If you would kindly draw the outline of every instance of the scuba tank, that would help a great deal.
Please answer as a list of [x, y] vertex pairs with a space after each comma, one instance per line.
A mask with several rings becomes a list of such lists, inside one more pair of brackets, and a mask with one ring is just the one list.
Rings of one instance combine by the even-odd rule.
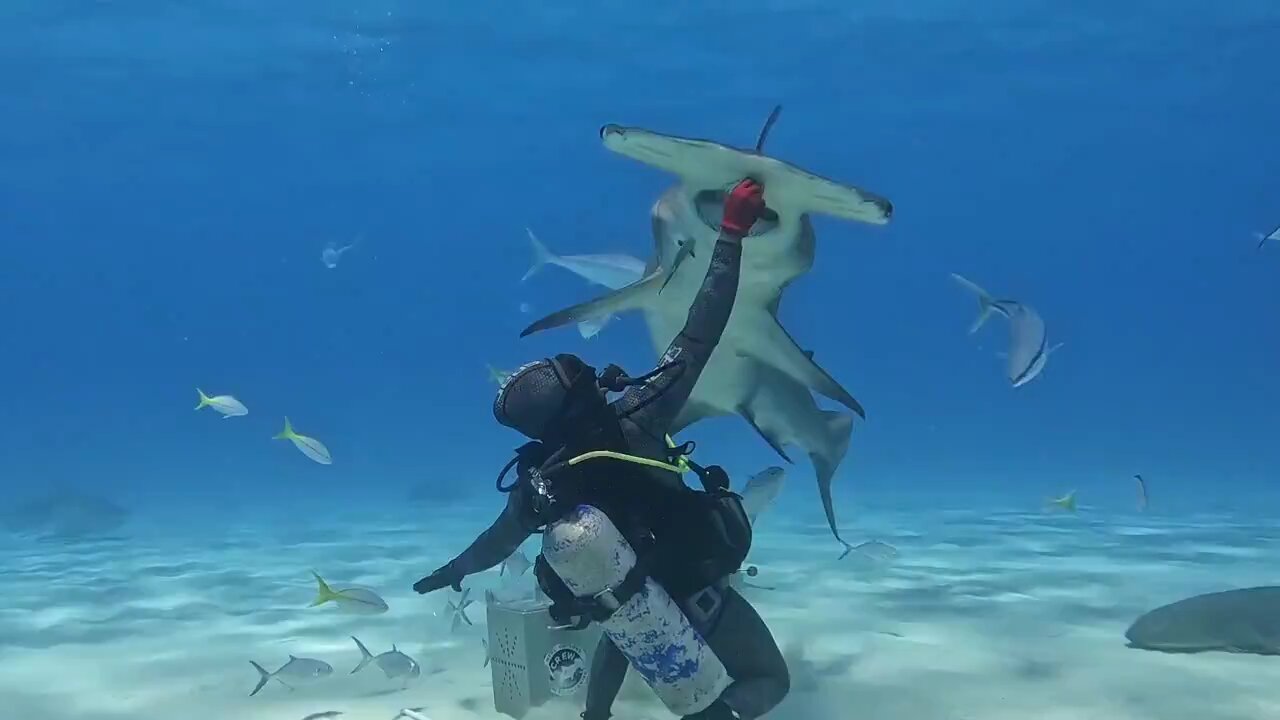
[[732, 681], [725, 668], [670, 595], [638, 566], [635, 552], [605, 513], [590, 505], [579, 505], [561, 519], [553, 522], [544, 529], [541, 557], [577, 598], [595, 601], [594, 612], [604, 632], [673, 714], [683, 716], [699, 712], [714, 702]]

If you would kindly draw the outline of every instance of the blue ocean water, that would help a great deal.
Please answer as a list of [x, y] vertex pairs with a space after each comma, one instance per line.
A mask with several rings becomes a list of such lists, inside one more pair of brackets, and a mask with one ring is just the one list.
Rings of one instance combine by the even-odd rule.
[[[773, 105], [784, 106], [766, 153], [891, 198], [896, 214], [885, 228], [816, 217], [816, 266], [786, 290], [780, 314], [789, 331], [868, 409], [835, 482], [841, 527], [857, 529], [860, 512], [879, 507], [1032, 509], [1074, 487], [1086, 507], [1131, 512], [1136, 472], [1152, 483], [1152, 512], [1271, 518], [1280, 507], [1279, 245], [1256, 250], [1256, 236], [1280, 224], [1280, 64], [1274, 59], [1280, 9], [1274, 2], [840, 3], [816, 0], [737, 4], [258, 3], [216, 0], [177, 4], [16, 1], [0, 10], [0, 495], [11, 503], [63, 486], [108, 497], [158, 528], [226, 528], [249, 519], [327, 525], [331, 509], [399, 510], [409, 489], [426, 484], [445, 504], [462, 495], [498, 513], [492, 479], [522, 439], [494, 423], [487, 363], [504, 369], [563, 350], [639, 372], [655, 362], [642, 319], [624, 315], [591, 341], [566, 328], [519, 339], [531, 320], [601, 292], [557, 267], [519, 283], [532, 260], [526, 226], [558, 253], [624, 252], [645, 259], [651, 248], [649, 206], [675, 178], [602, 149], [598, 128], [613, 122], [749, 148]], [[1038, 308], [1058, 349], [1039, 378], [1014, 390], [1003, 376], [1001, 323], [968, 337], [977, 302], [948, 277], [953, 271]], [[780, 461], [740, 418], [715, 418], [688, 429], [701, 457], [743, 476]], [[782, 501], [806, 522], [824, 524], [808, 465], [800, 459]], [[332, 450], [333, 465], [319, 466], [274, 436], [286, 417]], [[249, 416], [224, 420], [196, 406], [196, 388], [242, 399]], [[359, 240], [334, 269], [320, 262], [324, 246]]]

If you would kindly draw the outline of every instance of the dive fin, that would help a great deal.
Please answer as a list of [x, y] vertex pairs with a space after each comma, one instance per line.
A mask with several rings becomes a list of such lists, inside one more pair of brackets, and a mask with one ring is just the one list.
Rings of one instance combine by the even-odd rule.
[[612, 315], [639, 307], [649, 294], [655, 291], [659, 286], [664, 274], [660, 267], [645, 277], [632, 284], [597, 298], [560, 310], [532, 323], [520, 333], [520, 337], [525, 337], [538, 332], [593, 318]]

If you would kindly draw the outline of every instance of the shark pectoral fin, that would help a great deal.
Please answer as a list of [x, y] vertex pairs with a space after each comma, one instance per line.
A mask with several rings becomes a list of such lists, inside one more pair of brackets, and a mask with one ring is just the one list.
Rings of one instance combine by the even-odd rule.
[[532, 323], [519, 334], [521, 338], [541, 331], [588, 320], [606, 317], [639, 307], [660, 287], [664, 274], [660, 267], [645, 277], [634, 283], [595, 299], [560, 310]]
[[827, 436], [827, 440], [821, 449], [813, 449], [809, 455], [814, 467], [822, 503], [827, 520], [835, 538], [848, 548], [848, 544], [840, 537], [837, 527], [832, 498], [831, 487], [835, 471], [847, 452], [852, 429], [852, 416], [834, 411], [822, 411], [823, 423]]
[[863, 419], [867, 416], [860, 403], [831, 376], [812, 360], [812, 351], [803, 351], [775, 317], [769, 316], [760, 332], [764, 342], [744, 352], [758, 361], [776, 368], [812, 390], [840, 403]]
[[745, 405], [739, 408], [739, 413], [779, 456], [783, 458], [788, 464], [794, 464], [794, 462], [783, 449], [784, 443], [760, 427], [755, 418], [755, 415], [749, 405]]

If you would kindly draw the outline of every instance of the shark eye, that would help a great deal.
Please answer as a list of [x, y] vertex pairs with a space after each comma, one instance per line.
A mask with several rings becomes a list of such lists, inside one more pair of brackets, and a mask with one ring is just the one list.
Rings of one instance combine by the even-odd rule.
[[[698, 216], [709, 229], [718, 232], [720, 228], [723, 212], [724, 201], [730, 188], [724, 188], [700, 191], [694, 196], [693, 203]], [[775, 213], [771, 218], [761, 217], [752, 227], [749, 236], [756, 236], [765, 234], [777, 228], [779, 219]]]

